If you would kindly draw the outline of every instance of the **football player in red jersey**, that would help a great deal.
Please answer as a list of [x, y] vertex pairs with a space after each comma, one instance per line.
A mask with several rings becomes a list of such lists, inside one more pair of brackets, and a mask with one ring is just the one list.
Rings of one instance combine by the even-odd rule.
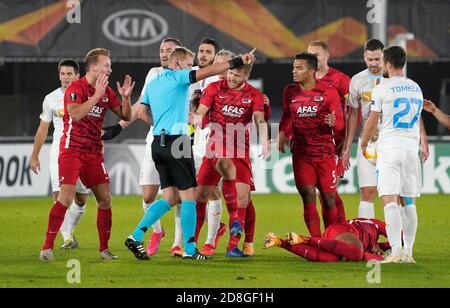
[[[308, 52], [314, 54], [318, 59], [318, 69], [316, 73], [316, 79], [327, 84], [328, 85], [335, 88], [338, 92], [341, 104], [341, 109], [345, 115], [346, 109], [346, 102], [349, 91], [350, 80], [349, 76], [334, 68], [329, 66], [328, 61], [330, 57], [328, 46], [326, 42], [318, 40], [310, 43], [308, 47]], [[336, 132], [335, 141], [336, 139], [336, 156], [338, 157], [336, 173], [341, 178], [344, 174], [344, 167], [340, 158], [342, 153], [345, 139], [345, 129], [340, 132]], [[344, 221], [346, 220], [344, 205], [338, 193], [336, 193], [335, 202], [338, 212], [338, 221]], [[345, 126], [345, 116], [343, 119]]]
[[205, 90], [196, 114], [203, 117], [209, 112], [211, 127], [211, 133], [207, 148], [207, 152], [203, 160], [198, 176], [197, 204], [204, 206], [207, 199], [214, 188], [222, 177], [222, 189], [230, 216], [230, 238], [227, 253], [227, 257], [243, 257], [244, 255], [237, 247], [242, 230], [235, 232], [237, 224], [243, 225], [249, 200], [250, 191], [254, 189], [250, 159], [249, 144], [249, 125], [255, 117], [255, 123], [260, 130], [260, 138], [262, 142], [264, 155], [268, 155], [267, 127], [264, 117], [264, 99], [262, 93], [247, 83], [251, 69], [251, 64], [228, 71], [227, 79], [212, 83]]
[[374, 260], [383, 260], [383, 252], [389, 249], [389, 243], [385, 242], [378, 242], [380, 236], [386, 237], [386, 226], [384, 222], [375, 219], [355, 218], [355, 219], [331, 225], [327, 228], [321, 237], [308, 237], [292, 233], [288, 233], [285, 239], [280, 239], [273, 233], [269, 233], [264, 240], [264, 244], [267, 249], [275, 246], [283, 248], [301, 257], [311, 261], [326, 262]]
[[90, 51], [86, 57], [86, 76], [72, 83], [66, 90], [64, 98], [64, 132], [61, 139], [59, 159], [60, 193], [58, 199], [53, 206], [50, 212], [45, 242], [39, 256], [42, 261], [52, 261], [54, 241], [63, 221], [67, 209], [71, 204], [75, 195], [75, 185], [78, 178], [84, 183], [86, 187], [91, 189], [96, 199], [98, 208], [97, 225], [100, 243], [100, 256], [104, 259], [116, 259], [117, 257], [110, 252], [108, 248], [112, 222], [111, 199], [109, 184], [109, 178], [103, 162], [103, 145], [101, 139], [102, 126], [107, 110], [110, 109], [121, 118], [127, 121], [131, 119], [131, 107], [130, 98], [134, 85], [130, 76], [126, 76], [122, 87], [117, 81], [117, 88], [122, 97], [122, 103], [118, 100], [115, 93], [108, 85], [108, 79], [112, 71], [111, 67], [110, 52], [102, 48], [97, 48]]
[[340, 100], [336, 89], [316, 80], [315, 75], [317, 68], [317, 57], [309, 53], [302, 53], [297, 55], [293, 64], [293, 78], [295, 83], [289, 85], [284, 89], [282, 106], [283, 112], [280, 124], [279, 143], [279, 149], [282, 153], [290, 142], [289, 138], [292, 137], [291, 148], [295, 182], [304, 204], [304, 219], [309, 231], [312, 236], [320, 236], [320, 221], [316, 206], [316, 186], [320, 191], [324, 204], [323, 216], [325, 227], [337, 221], [338, 213], [335, 204], [335, 198], [337, 183], [334, 136], [344, 130], [343, 113], [340, 107]]

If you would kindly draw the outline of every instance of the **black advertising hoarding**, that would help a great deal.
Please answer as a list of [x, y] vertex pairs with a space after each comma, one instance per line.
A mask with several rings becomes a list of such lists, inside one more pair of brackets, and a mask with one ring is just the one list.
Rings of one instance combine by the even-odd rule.
[[[112, 50], [114, 61], [135, 61], [140, 62], [157, 61], [159, 57], [159, 41], [165, 37], [175, 37], [181, 39], [184, 45], [194, 50], [203, 37], [212, 37], [218, 40], [222, 47], [240, 52], [257, 47], [259, 60], [290, 58], [296, 53], [305, 49], [309, 41], [319, 39], [328, 41], [333, 59], [360, 59], [362, 46], [369, 36], [371, 27], [370, 18], [377, 20], [377, 0], [321, 0], [315, 1], [301, 0], [291, 1], [223, 0], [217, 1], [195, 0], [140, 1], [136, 0], [102, 0], [26, 1], [0, 0], [0, 58], [4, 61], [56, 61], [63, 57], [83, 58], [87, 51], [96, 47], [104, 47]], [[398, 33], [413, 32], [416, 38], [408, 43], [408, 55], [417, 59], [436, 59], [450, 56], [450, 0], [414, 0], [410, 1], [388, 0], [388, 35], [392, 40]]]

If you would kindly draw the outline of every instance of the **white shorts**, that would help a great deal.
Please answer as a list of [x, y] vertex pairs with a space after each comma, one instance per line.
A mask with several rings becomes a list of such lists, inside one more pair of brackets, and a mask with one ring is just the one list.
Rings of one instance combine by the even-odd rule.
[[209, 137], [211, 130], [208, 126], [203, 129], [197, 128], [195, 132], [194, 138], [193, 151], [195, 166], [197, 174], [198, 174], [199, 170], [200, 170], [201, 164], [206, 153], [206, 147]]
[[421, 163], [417, 152], [409, 150], [408, 149], [396, 149], [388, 149], [378, 150], [377, 168], [378, 178], [378, 185], [377, 187], [379, 196], [392, 195], [398, 195], [404, 197], [410, 197], [414, 198], [420, 196], [421, 186]]
[[152, 129], [151, 129], [146, 141], [145, 153], [141, 165], [141, 170], [140, 174], [139, 185], [143, 186], [146, 185], [160, 185], [160, 180], [159, 175], [152, 157], [152, 150], [151, 146], [154, 139]]
[[377, 181], [376, 166], [372, 164], [363, 156], [360, 145], [361, 139], [358, 140], [357, 157], [357, 170], [359, 186], [360, 188], [365, 187], [377, 187]]
[[[60, 191], [59, 174], [58, 158], [58, 154], [54, 154], [52, 153], [51, 152], [49, 161], [50, 171], [50, 178], [51, 182], [52, 190], [54, 193]], [[76, 192], [82, 194], [88, 194], [90, 191], [90, 189], [86, 188], [79, 178], [76, 184]]]

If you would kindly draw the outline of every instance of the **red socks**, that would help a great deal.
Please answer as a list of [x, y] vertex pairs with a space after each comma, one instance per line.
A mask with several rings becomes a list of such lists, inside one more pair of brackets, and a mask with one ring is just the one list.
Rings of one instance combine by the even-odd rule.
[[256, 216], [255, 209], [253, 204], [251, 200], [247, 206], [246, 210], [245, 219], [244, 232], [245, 230], [245, 238], [244, 242], [249, 243], [253, 243], [254, 239], [254, 232], [255, 228]]
[[346, 217], [344, 205], [342, 200], [338, 193], [336, 191], [335, 200], [335, 205], [337, 209], [338, 214], [337, 219], [337, 223], [341, 223], [346, 221]]
[[59, 231], [64, 219], [67, 208], [58, 201], [56, 201], [51, 210], [49, 214], [48, 228], [47, 229], [45, 242], [41, 250], [53, 249], [55, 239]]
[[194, 238], [195, 244], [196, 242], [197, 244], [199, 235], [205, 220], [206, 212], [206, 203], [204, 202], [196, 202], [196, 207], [197, 219], [195, 233]]
[[106, 249], [108, 249], [108, 242], [110, 238], [111, 229], [112, 225], [112, 212], [111, 208], [107, 209], [98, 209], [97, 220], [97, 227], [99, 236], [100, 246], [100, 251], [102, 251]]
[[229, 214], [230, 220], [230, 227], [232, 222], [233, 221], [238, 219], [237, 204], [237, 199], [236, 180], [222, 180], [222, 190], [223, 194]]
[[338, 211], [336, 206], [335, 206], [330, 209], [328, 209], [324, 208], [323, 211], [322, 216], [323, 214], [323, 219], [325, 228], [326, 228], [332, 224], [336, 223], [338, 219]]
[[322, 236], [321, 235], [320, 224], [320, 219], [317, 211], [315, 202], [313, 203], [308, 203], [304, 205], [304, 219], [311, 236], [318, 237]]

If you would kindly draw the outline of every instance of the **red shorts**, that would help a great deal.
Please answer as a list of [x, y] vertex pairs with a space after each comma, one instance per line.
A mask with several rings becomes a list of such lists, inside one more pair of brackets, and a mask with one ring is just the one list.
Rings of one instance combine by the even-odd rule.
[[109, 183], [109, 177], [103, 162], [103, 154], [75, 152], [61, 152], [58, 160], [59, 164], [59, 181], [60, 185], [64, 184], [69, 185], [76, 185], [77, 179], [80, 178], [81, 182], [88, 188], [96, 186], [100, 184]]
[[336, 192], [337, 190], [336, 160], [332, 158], [316, 162], [311, 162], [295, 156], [292, 157], [293, 163], [294, 176], [297, 188], [298, 189], [302, 188], [306, 186], [315, 186], [322, 192], [327, 193], [332, 192]]
[[[197, 177], [197, 181], [199, 186], [217, 186], [222, 176], [220, 174], [215, 168], [218, 158], [210, 158], [204, 157]], [[255, 190], [255, 188], [253, 180], [251, 163], [249, 158], [231, 158], [236, 168], [236, 182], [250, 185], [251, 192]]]

